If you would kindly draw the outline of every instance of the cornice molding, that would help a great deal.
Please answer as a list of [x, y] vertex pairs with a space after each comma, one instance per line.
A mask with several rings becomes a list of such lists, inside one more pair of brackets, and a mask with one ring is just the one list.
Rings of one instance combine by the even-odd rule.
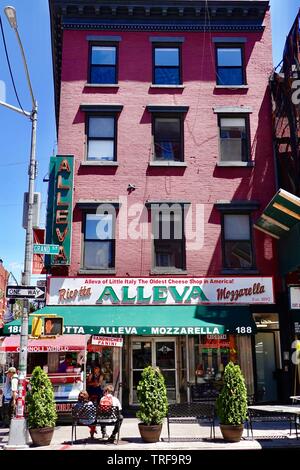
[[123, 22], [117, 23], [113, 21], [109, 22], [91, 22], [87, 21], [81, 22], [71, 20], [63, 22], [62, 29], [67, 30], [100, 30], [111, 31], [109, 30], [117, 31], [147, 31], [151, 32], [156, 31], [163, 32], [176, 32], [181, 31], [192, 32], [196, 31], [203, 32], [261, 32], [265, 29], [262, 25], [252, 24], [215, 24], [205, 25], [200, 22], [196, 23], [178, 23], [168, 24], [157, 22], [150, 23], [136, 22], [126, 23], [128, 22]]

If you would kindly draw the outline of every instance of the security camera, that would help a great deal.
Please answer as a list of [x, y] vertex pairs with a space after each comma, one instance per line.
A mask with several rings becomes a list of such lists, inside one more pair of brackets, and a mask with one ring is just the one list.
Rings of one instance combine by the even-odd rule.
[[135, 185], [131, 184], [128, 184], [128, 186], [127, 190], [128, 190], [132, 191], [136, 189]]

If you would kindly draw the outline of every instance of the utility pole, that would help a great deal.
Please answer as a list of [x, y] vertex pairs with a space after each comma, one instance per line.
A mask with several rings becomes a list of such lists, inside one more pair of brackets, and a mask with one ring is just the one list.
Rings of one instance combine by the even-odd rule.
[[[31, 285], [31, 275], [33, 251], [33, 216], [34, 194], [34, 186], [36, 175], [36, 140], [37, 126], [38, 106], [34, 96], [27, 64], [24, 50], [18, 30], [16, 12], [15, 7], [7, 6], [4, 10], [11, 27], [15, 31], [17, 39], [21, 52], [27, 81], [32, 101], [32, 112], [27, 112], [6, 103], [0, 102], [1, 105], [20, 113], [30, 118], [32, 126], [31, 135], [31, 142], [30, 159], [28, 173], [29, 178], [28, 191], [28, 206], [24, 264], [24, 271], [22, 277], [22, 285]], [[20, 353], [19, 358], [19, 371], [18, 394], [16, 412], [16, 417], [11, 420], [9, 439], [6, 449], [19, 449], [27, 447], [27, 432], [24, 414], [26, 391], [27, 359], [28, 349], [28, 329], [29, 299], [23, 299], [23, 312], [21, 322]]]

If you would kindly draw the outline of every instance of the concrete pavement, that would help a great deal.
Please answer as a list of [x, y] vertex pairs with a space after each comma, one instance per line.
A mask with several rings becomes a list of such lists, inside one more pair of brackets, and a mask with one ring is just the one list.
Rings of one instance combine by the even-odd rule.
[[[200, 425], [196, 424], [171, 424], [171, 442], [168, 442], [167, 435], [167, 427], [166, 422], [164, 423], [160, 441], [152, 444], [144, 443], [140, 437], [138, 427], [138, 420], [135, 418], [125, 418], [121, 429], [119, 445], [108, 443], [100, 438], [101, 432], [99, 427], [94, 439], [89, 438], [89, 428], [86, 426], [77, 426], [77, 442], [71, 445], [71, 426], [67, 425], [57, 426], [50, 446], [34, 448], [30, 446], [28, 450], [103, 450], [121, 453], [124, 451], [142, 451], [147, 450], [161, 452], [179, 450], [183, 451], [198, 450], [240, 450], [281, 449], [300, 449], [300, 436], [297, 441], [294, 428], [290, 437], [289, 430], [285, 423], [256, 423], [254, 429], [254, 440], [248, 438], [246, 428], [244, 431], [243, 437], [241, 441], [237, 443], [229, 443], [224, 441], [218, 425], [216, 425], [216, 440], [209, 439], [210, 431], [210, 427], [204, 423]], [[0, 431], [0, 445], [2, 449], [8, 441], [8, 436], [9, 430], [2, 428]], [[111, 426], [107, 431], [111, 431]]]

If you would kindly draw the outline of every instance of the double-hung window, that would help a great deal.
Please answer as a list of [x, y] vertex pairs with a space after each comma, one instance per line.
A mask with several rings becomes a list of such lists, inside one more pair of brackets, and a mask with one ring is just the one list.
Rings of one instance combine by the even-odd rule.
[[104, 270], [116, 267], [115, 266], [115, 225], [114, 214], [106, 212], [100, 214], [94, 212], [90, 213], [85, 213], [84, 226], [84, 242], [82, 267], [86, 270]]
[[113, 44], [98, 45], [92, 44], [90, 47], [90, 73], [89, 82], [92, 84], [118, 84], [117, 71], [117, 46]]
[[220, 115], [219, 119], [220, 139], [220, 162], [247, 162], [249, 159], [249, 117], [240, 115]]
[[153, 129], [154, 151], [154, 160], [159, 161], [183, 161], [183, 124], [181, 115], [171, 115], [167, 116], [163, 115], [153, 115]]
[[168, 269], [185, 270], [185, 247], [184, 224], [184, 213], [182, 208], [180, 207], [175, 210], [171, 207], [164, 210], [152, 211], [152, 232], [154, 240], [154, 268], [164, 270]]
[[250, 214], [230, 214], [223, 213], [223, 247], [224, 269], [250, 269], [254, 267], [251, 227]]
[[221, 44], [216, 46], [216, 63], [217, 85], [221, 85], [226, 86], [243, 85], [246, 83], [245, 79], [245, 75], [243, 53], [243, 47], [239, 45], [230, 44], [226, 45]]
[[116, 115], [87, 115], [87, 161], [112, 161], [116, 160]]
[[179, 46], [169, 45], [166, 44], [162, 45], [155, 45], [153, 49], [153, 59], [154, 63], [153, 78], [153, 83], [157, 85], [178, 85], [182, 83], [181, 72], [181, 50]]

